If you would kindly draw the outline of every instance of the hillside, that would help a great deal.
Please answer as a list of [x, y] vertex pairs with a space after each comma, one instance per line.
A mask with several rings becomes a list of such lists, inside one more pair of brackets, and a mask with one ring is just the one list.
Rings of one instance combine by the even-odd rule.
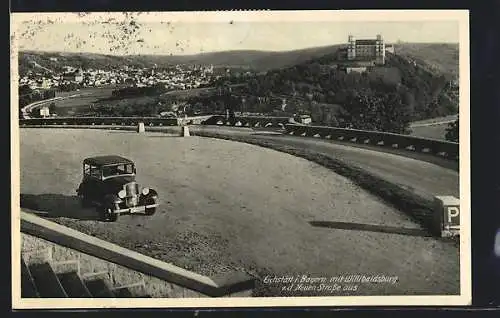
[[205, 107], [211, 110], [222, 111], [228, 108], [236, 111], [264, 113], [276, 113], [278, 108], [291, 114], [310, 114], [315, 124], [339, 126], [352, 128], [407, 133], [410, 121], [456, 114], [458, 110], [458, 100], [454, 97], [457, 89], [450, 84], [449, 73], [441, 72], [437, 67], [431, 68], [427, 62], [405, 54], [387, 54], [386, 65], [375, 67], [362, 74], [356, 72], [346, 73], [346, 62], [339, 60], [339, 55], [334, 52], [287, 67], [271, 70], [266, 73], [243, 79], [235, 77], [225, 79], [227, 84], [244, 83], [244, 85], [218, 96], [193, 97], [188, 101], [191, 105]]
[[337, 49], [330, 53], [298, 63], [249, 77], [232, 76], [213, 83], [217, 89], [192, 91], [181, 94], [175, 93], [152, 97], [147, 100], [121, 100], [111, 104], [106, 100], [96, 111], [103, 115], [153, 115], [161, 111], [175, 111], [171, 106], [180, 103], [190, 106], [186, 111], [206, 113], [224, 113], [227, 109], [234, 112], [243, 112], [289, 115], [298, 114], [309, 114], [315, 124], [404, 133], [408, 133], [411, 121], [456, 114], [458, 110], [458, 101], [450, 94], [457, 88], [450, 88], [450, 82], [444, 74], [435, 70], [431, 71], [427, 65], [415, 62], [415, 58], [396, 54], [387, 54], [386, 65], [375, 67], [362, 74], [356, 72], [348, 73], [343, 69], [343, 62], [339, 59]]
[[459, 70], [459, 44], [439, 43], [420, 43], [416, 44], [408, 43], [400, 43], [394, 45], [396, 53], [403, 56], [409, 57], [427, 64], [432, 69], [443, 74], [448, 77], [454, 77], [458, 76]]
[[212, 64], [217, 67], [222, 67], [245, 68], [257, 71], [265, 71], [274, 68], [279, 68], [299, 63], [309, 59], [319, 57], [328, 53], [336, 50], [338, 46], [328, 46], [281, 52], [261, 51], [234, 51], [207, 53], [192, 55], [175, 56], [169, 55], [142, 55], [120, 56], [84, 53], [35, 52], [31, 51], [20, 52], [19, 55], [20, 74], [22, 75], [31, 70], [43, 72], [48, 69], [56, 72], [61, 70], [62, 66], [71, 66], [75, 67], [109, 69], [119, 67], [125, 65], [143, 67], [151, 67], [155, 64], [160, 67], [182, 64], [190, 65], [197, 64], [207, 65]]
[[[317, 47], [283, 52], [261, 51], [230, 51], [177, 56], [169, 55], [148, 55], [120, 56], [85, 53], [69, 53], [25, 51], [19, 53], [20, 75], [24, 74], [30, 70], [45, 71], [49, 70], [60, 71], [62, 66], [66, 65], [76, 67], [89, 67], [106, 69], [115, 68], [126, 64], [131, 66], [150, 67], [154, 65], [165, 66], [179, 64], [211, 64], [222, 67], [248, 68], [257, 71], [264, 71], [289, 66], [320, 57], [336, 51], [341, 45], [331, 45], [333, 46]], [[458, 44], [422, 43], [401, 43], [395, 45], [396, 53], [414, 59], [447, 76], [456, 76], [458, 72]], [[56, 62], [50, 58], [57, 58]]]

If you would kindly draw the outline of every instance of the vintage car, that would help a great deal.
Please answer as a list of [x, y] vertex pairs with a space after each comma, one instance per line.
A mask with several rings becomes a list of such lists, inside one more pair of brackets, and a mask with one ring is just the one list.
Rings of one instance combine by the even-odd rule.
[[76, 191], [81, 200], [83, 206], [88, 207], [95, 206], [100, 213], [102, 220], [115, 222], [120, 214], [139, 214], [152, 215], [156, 212], [158, 195], [155, 190], [147, 187], [140, 188], [136, 181], [136, 170], [135, 165], [131, 160], [115, 155], [89, 157], [83, 160], [83, 179]]

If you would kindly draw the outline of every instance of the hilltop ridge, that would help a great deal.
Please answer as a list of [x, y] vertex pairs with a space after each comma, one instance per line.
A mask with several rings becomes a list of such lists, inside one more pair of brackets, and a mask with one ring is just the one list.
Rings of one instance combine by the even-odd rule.
[[256, 71], [265, 71], [274, 68], [282, 67], [302, 62], [308, 59], [315, 58], [336, 50], [339, 46], [335, 45], [331, 46], [310, 48], [283, 52], [246, 50], [202, 53], [191, 55], [133, 55], [121, 56], [90, 53], [69, 53], [53, 52], [23, 51], [19, 53], [20, 74], [24, 74], [30, 70], [41, 70], [41, 67], [55, 71], [59, 71], [63, 65], [75, 67], [85, 67], [106, 69], [119, 67], [125, 64], [130, 66], [145, 67], [153, 67], [155, 64], [160, 67], [170, 66], [179, 64], [192, 65], [213, 65], [217, 67], [225, 67], [250, 69]]
[[[182, 64], [192, 65], [197, 64], [205, 65], [212, 64], [217, 67], [228, 67], [250, 69], [256, 71], [264, 71], [294, 65], [332, 53], [344, 45], [340, 44], [328, 46], [309, 48], [283, 52], [246, 50], [203, 53], [192, 55], [137, 55], [121, 56], [90, 53], [73, 53], [26, 51], [19, 52], [19, 73], [22, 75], [31, 70], [44, 70], [60, 71], [62, 66], [102, 68], [116, 68], [125, 64], [140, 67], [151, 67], [155, 65], [161, 67]], [[432, 68], [449, 76], [456, 76], [458, 72], [458, 44], [438, 43], [399, 43], [394, 45], [397, 54], [409, 56], [425, 62]]]

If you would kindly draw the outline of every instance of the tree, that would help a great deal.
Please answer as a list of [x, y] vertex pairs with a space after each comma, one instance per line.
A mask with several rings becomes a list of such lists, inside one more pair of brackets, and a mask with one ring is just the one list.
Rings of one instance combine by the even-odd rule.
[[457, 117], [456, 121], [453, 122], [449, 124], [447, 130], [446, 128], [446, 132], [445, 136], [446, 140], [454, 142], [459, 142], [459, 120]]
[[339, 117], [345, 125], [356, 129], [371, 130], [399, 133], [407, 133], [408, 126], [410, 118], [410, 107], [402, 102], [400, 94], [395, 91], [389, 91], [383, 92], [366, 89], [361, 91], [353, 90], [349, 90], [345, 92], [346, 96], [343, 106], [346, 112]]

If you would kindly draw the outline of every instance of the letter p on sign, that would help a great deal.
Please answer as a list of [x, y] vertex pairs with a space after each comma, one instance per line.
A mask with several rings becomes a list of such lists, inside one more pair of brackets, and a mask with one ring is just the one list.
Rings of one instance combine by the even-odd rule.
[[452, 196], [436, 196], [434, 202], [435, 200], [434, 219], [433, 217], [434, 224], [434, 228], [439, 236], [444, 237], [448, 237], [452, 236], [459, 235], [460, 231], [460, 208], [459, 199]]
[[447, 211], [448, 217], [447, 222], [449, 225], [453, 224], [459, 226], [459, 217], [460, 213], [459, 211], [459, 207], [449, 207], [451, 206], [447, 207]]

